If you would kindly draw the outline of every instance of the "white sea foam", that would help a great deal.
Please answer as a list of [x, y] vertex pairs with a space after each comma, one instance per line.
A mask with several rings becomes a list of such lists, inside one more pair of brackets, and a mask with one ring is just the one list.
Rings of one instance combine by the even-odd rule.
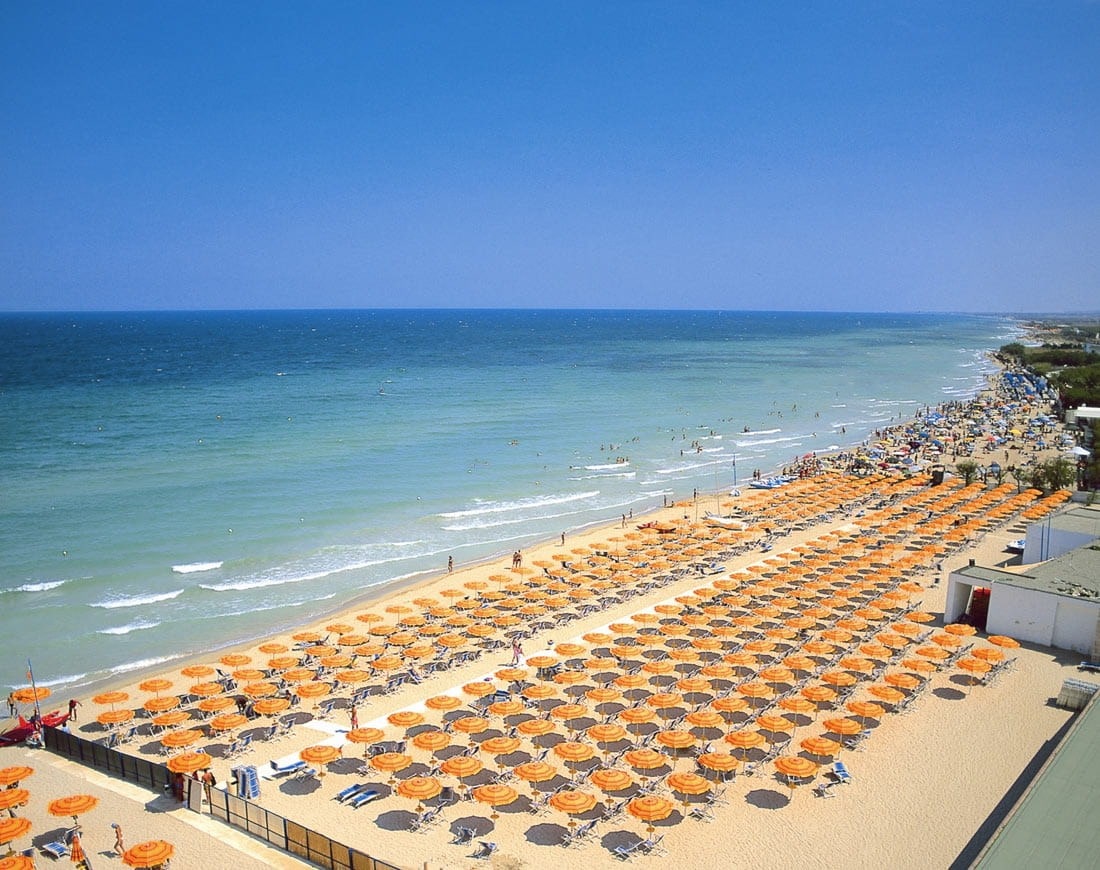
[[568, 480], [572, 481], [576, 481], [596, 479], [600, 479], [605, 480], [609, 478], [617, 478], [632, 479], [636, 477], [636, 472], [632, 471], [628, 472], [618, 473], [596, 474], [569, 477]]
[[138, 620], [126, 625], [97, 630], [97, 633], [108, 635], [125, 635], [132, 632], [156, 627], [162, 624], [158, 621]]
[[224, 563], [220, 560], [215, 562], [202, 562], [173, 565], [171, 569], [174, 573], [183, 574], [197, 573], [220, 569]]
[[749, 448], [767, 445], [797, 441], [806, 436], [800, 435], [798, 436], [786, 436], [777, 438], [745, 440], [739, 440], [735, 441], [736, 446], [740, 448]]
[[322, 596], [313, 596], [303, 599], [285, 602], [263, 604], [257, 606], [233, 610], [212, 612], [195, 617], [201, 620], [226, 618], [280, 609], [300, 607], [314, 602], [330, 600], [336, 596], [337, 592]]
[[10, 592], [37, 592], [48, 591], [64, 585], [67, 581], [62, 580], [58, 581], [46, 581], [35, 583], [29, 583], [18, 586], [0, 590], [0, 594]]
[[166, 656], [147, 658], [126, 663], [114, 667], [110, 669], [110, 673], [115, 674], [125, 673], [152, 667], [181, 658], [184, 654], [180, 653]]
[[585, 470], [595, 471], [604, 470], [611, 470], [623, 467], [630, 464], [627, 460], [623, 462], [619, 462], [606, 464], [598, 464], [581, 466]]
[[148, 605], [176, 598], [184, 592], [183, 588], [166, 593], [113, 598], [91, 603], [89, 606], [107, 609], [113, 609]]
[[[595, 497], [599, 495], [599, 490], [580, 493], [525, 498], [506, 502], [488, 502], [466, 510], [440, 513], [438, 516], [445, 519], [455, 519], [470, 516], [528, 510], [545, 506], [566, 503]], [[583, 467], [590, 470], [588, 466]]]
[[[457, 532], [487, 529], [559, 518], [576, 515], [584, 511], [573, 510], [556, 513], [542, 514], [535, 516], [525, 516], [506, 519], [484, 520], [475, 520], [465, 523], [449, 525], [441, 527], [446, 531]], [[601, 504], [601, 508], [606, 507]]]
[[39, 687], [49, 687], [76, 682], [86, 677], [88, 673], [79, 673], [81, 674], [70, 675], [44, 680], [40, 680], [36, 679], [35, 684]]

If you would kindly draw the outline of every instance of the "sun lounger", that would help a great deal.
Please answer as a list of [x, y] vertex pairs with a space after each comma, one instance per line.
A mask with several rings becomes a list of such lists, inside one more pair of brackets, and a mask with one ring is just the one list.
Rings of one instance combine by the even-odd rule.
[[625, 861], [630, 859], [635, 853], [639, 851], [643, 841], [638, 841], [629, 846], [617, 846], [612, 850], [612, 854], [617, 858]]
[[334, 796], [334, 799], [342, 803], [349, 801], [368, 789], [369, 785], [362, 783], [349, 786], [343, 789]]
[[831, 798], [835, 796], [832, 791], [835, 786], [839, 785], [839, 782], [834, 780], [822, 780], [815, 785], [814, 789], [814, 793], [820, 797], [825, 798]]
[[835, 761], [830, 770], [831, 775], [835, 777], [838, 782], [843, 783], [850, 783], [852, 778], [844, 762], [840, 761]]
[[655, 838], [650, 838], [639, 844], [639, 848], [645, 855], [666, 856], [668, 853], [662, 843], [664, 836], [663, 834]]
[[486, 841], [481, 841], [478, 850], [469, 857], [480, 859], [485, 859], [491, 856], [497, 849], [497, 843]]
[[471, 843], [476, 833], [477, 832], [473, 829], [461, 826], [457, 828], [454, 839], [450, 842], [457, 845], [465, 845]]
[[302, 771], [306, 766], [305, 761], [296, 761], [281, 767], [276, 760], [272, 760], [271, 766], [274, 776], [278, 777]]
[[40, 846], [41, 851], [46, 854], [55, 859], [59, 859], [67, 857], [69, 853], [68, 847], [64, 842], [59, 840], [46, 843]]
[[374, 789], [359, 793], [352, 799], [348, 803], [352, 808], [357, 809], [373, 801], [378, 799], [382, 796], [380, 792]]
[[411, 831], [425, 831], [443, 820], [442, 811], [442, 807], [432, 807], [419, 815], [411, 822], [409, 829]]

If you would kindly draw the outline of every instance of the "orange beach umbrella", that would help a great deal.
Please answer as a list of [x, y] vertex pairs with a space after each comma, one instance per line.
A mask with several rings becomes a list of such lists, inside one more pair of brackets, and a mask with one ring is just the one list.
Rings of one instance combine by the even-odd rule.
[[122, 854], [123, 863], [129, 866], [139, 868], [149, 868], [160, 867], [174, 855], [174, 847], [168, 842], [161, 840], [153, 840], [136, 845]]

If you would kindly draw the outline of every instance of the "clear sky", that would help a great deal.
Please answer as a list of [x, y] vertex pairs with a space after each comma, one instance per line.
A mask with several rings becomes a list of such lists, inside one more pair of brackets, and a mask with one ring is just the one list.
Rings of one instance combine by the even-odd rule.
[[1073, 2], [615, 2], [580, 0], [473, 2], [13, 2], [0, 8], [0, 310], [364, 307], [521, 307], [1061, 311], [1100, 309], [1100, 2]]

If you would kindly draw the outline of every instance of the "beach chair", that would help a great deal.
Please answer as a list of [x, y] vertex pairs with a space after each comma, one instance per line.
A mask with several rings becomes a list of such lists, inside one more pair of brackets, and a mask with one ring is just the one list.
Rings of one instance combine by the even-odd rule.
[[369, 788], [369, 785], [361, 783], [349, 786], [343, 789], [334, 796], [334, 799], [342, 803], [351, 800]]
[[690, 817], [697, 820], [707, 822], [713, 821], [713, 815], [710, 803], [697, 803], [692, 806], [689, 812]]
[[460, 826], [456, 830], [454, 838], [451, 842], [457, 845], [466, 845], [472, 842], [476, 832], [474, 829]]
[[318, 706], [319, 712], [317, 718], [322, 719], [327, 719], [332, 713], [335, 705], [338, 699], [327, 699], [327, 700], [320, 702]]
[[299, 772], [306, 767], [305, 761], [296, 761], [281, 767], [276, 760], [272, 760], [270, 763], [274, 776], [279, 777], [290, 774]]
[[577, 844], [592, 834], [594, 830], [597, 820], [592, 820], [577, 828], [573, 829], [567, 829], [558, 843], [564, 847], [568, 847]]
[[840, 761], [835, 761], [830, 769], [830, 773], [836, 778], [839, 783], [847, 783], [851, 782], [852, 778], [844, 762]]
[[412, 831], [425, 831], [439, 822], [443, 821], [442, 807], [437, 806], [428, 809], [416, 817], [411, 824], [409, 830]]
[[68, 847], [64, 841], [58, 840], [46, 843], [39, 847], [42, 852], [54, 859], [59, 859], [67, 857], [69, 853]]
[[814, 792], [818, 797], [825, 798], [830, 798], [835, 797], [832, 791], [833, 788], [839, 784], [836, 780], [822, 780], [815, 785]]
[[640, 840], [629, 846], [615, 846], [611, 853], [617, 858], [624, 861], [629, 860], [633, 855], [639, 851], [643, 841]]
[[370, 803], [375, 800], [379, 799], [383, 794], [374, 788], [358, 794], [352, 799], [348, 803], [353, 809], [357, 809]]
[[488, 859], [497, 849], [497, 844], [489, 841], [480, 841], [479, 849], [469, 857], [480, 859]]
[[639, 849], [643, 854], [655, 856], [667, 856], [667, 850], [662, 844], [665, 835], [663, 834], [654, 838], [652, 837], [639, 844]]

